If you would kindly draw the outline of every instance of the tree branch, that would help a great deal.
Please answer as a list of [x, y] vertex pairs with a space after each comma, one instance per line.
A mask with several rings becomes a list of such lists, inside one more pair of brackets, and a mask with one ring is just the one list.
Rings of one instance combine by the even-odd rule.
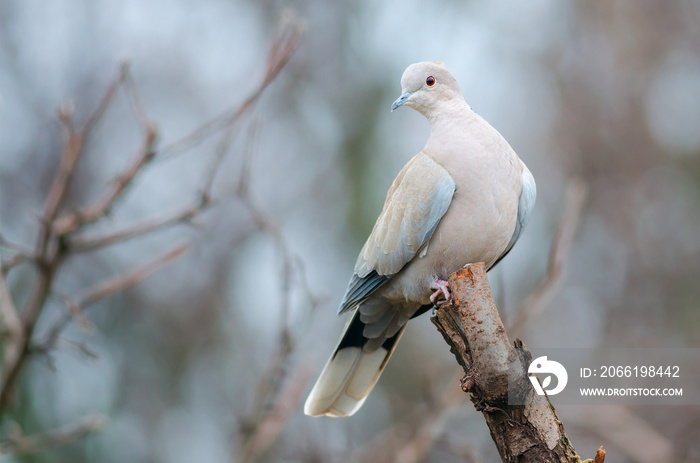
[[87, 307], [110, 295], [124, 290], [142, 281], [171, 261], [178, 257], [189, 248], [189, 244], [183, 243], [173, 248], [163, 255], [132, 270], [125, 274], [116, 276], [97, 284], [90, 288], [81, 296], [76, 300], [79, 307]]
[[178, 208], [164, 214], [139, 221], [130, 225], [125, 226], [122, 230], [102, 235], [94, 236], [77, 236], [67, 239], [67, 247], [70, 252], [83, 252], [101, 248], [137, 237], [141, 236], [181, 223], [191, 221], [201, 213], [213, 205], [214, 201], [207, 195], [202, 195], [199, 201], [193, 204], [189, 204]]
[[71, 232], [80, 226], [94, 222], [104, 216], [109, 214], [114, 204], [118, 201], [137, 175], [148, 162], [152, 160], [155, 154], [153, 150], [157, 137], [157, 131], [154, 127], [150, 125], [146, 127], [146, 135], [142, 146], [131, 165], [120, 175], [115, 179], [110, 191], [102, 198], [94, 203], [78, 211], [66, 215], [59, 218], [54, 222], [52, 227], [55, 234], [61, 236]]
[[16, 456], [33, 453], [44, 449], [48, 447], [65, 444], [86, 436], [101, 429], [105, 420], [103, 416], [99, 414], [89, 414], [74, 423], [68, 424], [37, 435], [25, 436], [17, 429], [7, 438], [0, 443], [0, 454], [11, 454]]
[[305, 32], [303, 24], [291, 15], [287, 15], [279, 23], [274, 40], [268, 55], [266, 71], [260, 83], [252, 93], [239, 106], [227, 110], [203, 124], [187, 135], [163, 147], [159, 152], [159, 156], [170, 157], [194, 147], [221, 129], [229, 128], [254, 106], [266, 89], [274, 80], [298, 47]]
[[[239, 105], [199, 127], [166, 150], [171, 153], [193, 146], [220, 129], [228, 129], [219, 146], [215, 160], [205, 179], [203, 190], [199, 192], [194, 202], [161, 217], [154, 217], [103, 236], [72, 236], [83, 226], [95, 222], [108, 215], [138, 175], [156, 156], [157, 130], [148, 118], [137, 92], [127, 64], [121, 66], [118, 74], [103, 95], [94, 111], [81, 128], [76, 128], [73, 120], [74, 108], [67, 102], [59, 112], [59, 118], [67, 135], [56, 174], [45, 201], [36, 244], [31, 252], [20, 251], [11, 259], [0, 259], [0, 329], [3, 335], [0, 339], [0, 348], [3, 352], [2, 376], [0, 380], [0, 422], [4, 417], [10, 403], [16, 381], [30, 353], [43, 347], [51, 348], [65, 326], [86, 307], [103, 298], [136, 284], [185, 251], [186, 245], [178, 246], [163, 256], [122, 275], [116, 276], [90, 288], [80, 297], [69, 300], [69, 311], [49, 332], [48, 341], [37, 347], [33, 338], [35, 327], [50, 294], [56, 294], [54, 283], [56, 273], [70, 251], [88, 251], [139, 236], [179, 223], [189, 221], [212, 204], [211, 191], [215, 178], [230, 142], [234, 126], [259, 99], [269, 85], [278, 75], [298, 46], [304, 31], [300, 21], [288, 17], [282, 23], [270, 51], [265, 72], [254, 92]], [[142, 144], [132, 161], [98, 200], [77, 211], [68, 212], [66, 203], [73, 175], [82, 156], [91, 131], [99, 124], [123, 85], [135, 118], [144, 132]], [[30, 259], [36, 266], [36, 277], [23, 310], [19, 313], [12, 301], [5, 279], [8, 269]], [[280, 244], [282, 240], [271, 224], [260, 219], [255, 223], [262, 228], [267, 228]], [[44, 438], [29, 442], [36, 447], [54, 442], [50, 433], [45, 433]], [[293, 264], [293, 256], [285, 252], [285, 269]], [[62, 436], [74, 436], [73, 432], [64, 432]], [[285, 352], [291, 351], [284, 340]], [[0, 244], [12, 248], [3, 239]], [[290, 279], [292, 271], [285, 271]]]
[[17, 336], [12, 344], [6, 344], [5, 349], [9, 348], [12, 355], [4, 355], [3, 376], [0, 385], [0, 417], [1, 419], [9, 402], [11, 390], [27, 356], [29, 345], [37, 320], [49, 293], [55, 272], [61, 261], [61, 243], [52, 232], [51, 225], [65, 199], [75, 167], [82, 154], [87, 133], [85, 130], [75, 131], [72, 120], [73, 108], [65, 104], [58, 115], [67, 131], [68, 138], [62, 154], [60, 164], [45, 203], [40, 232], [37, 242], [38, 273], [31, 290], [29, 298], [21, 315], [23, 328], [21, 336]]
[[2, 262], [0, 262], [0, 332], [5, 340], [5, 346], [3, 358], [3, 364], [7, 364], [7, 362], [17, 357], [18, 353], [16, 350], [21, 344], [22, 332], [22, 324], [16, 307], [9, 290], [5, 276], [4, 268], [2, 266]]
[[111, 105], [119, 89], [125, 81], [128, 75], [129, 75], [130, 63], [125, 61], [121, 63], [117, 76], [110, 85], [100, 101], [96, 109], [88, 119], [85, 124], [83, 130], [84, 132], [89, 133], [99, 122], [107, 110]]
[[[531, 360], [530, 354], [519, 339], [511, 344], [499, 316], [490, 288], [483, 263], [469, 265], [463, 269], [450, 275], [449, 282], [453, 295], [452, 302], [439, 310], [431, 319], [450, 347], [452, 352], [466, 374], [462, 381], [462, 389], [470, 394], [476, 409], [483, 414], [502, 460], [509, 463], [579, 463], [579, 459], [565, 434], [563, 426], [547, 397], [536, 395], [527, 376], [527, 369]], [[514, 398], [525, 405], [510, 405], [509, 398]]]
[[65, 316], [58, 320], [50, 330], [44, 341], [31, 347], [32, 352], [48, 352], [53, 348], [61, 333], [72, 319], [83, 312], [86, 308], [111, 295], [124, 290], [139, 283], [164, 266], [181, 255], [189, 248], [189, 244], [183, 243], [173, 248], [164, 254], [131, 270], [124, 274], [116, 276], [96, 284], [88, 289], [81, 295], [77, 297], [64, 297], [69, 307]]
[[263, 454], [276, 440], [292, 412], [298, 407], [305, 389], [311, 378], [311, 373], [308, 365], [301, 365], [287, 381], [272, 405], [272, 409], [260, 417], [259, 421], [250, 424], [254, 425], [238, 450], [238, 456], [235, 463], [246, 463], [254, 461]]
[[91, 114], [86, 123], [80, 130], [76, 130], [73, 121], [74, 109], [71, 103], [65, 103], [59, 113], [59, 119], [66, 130], [67, 138], [61, 157], [58, 169], [46, 199], [35, 253], [38, 270], [29, 298], [21, 315], [23, 329], [21, 335], [16, 337], [13, 343], [4, 345], [11, 355], [4, 355], [3, 376], [0, 385], [0, 420], [8, 404], [12, 387], [23, 365], [29, 350], [31, 340], [37, 320], [44, 306], [52, 285], [54, 275], [63, 258], [63, 242], [53, 231], [53, 225], [66, 198], [76, 166], [84, 151], [85, 141], [110, 105], [127, 72], [127, 68], [123, 65], [119, 73], [103, 96], [95, 111]]

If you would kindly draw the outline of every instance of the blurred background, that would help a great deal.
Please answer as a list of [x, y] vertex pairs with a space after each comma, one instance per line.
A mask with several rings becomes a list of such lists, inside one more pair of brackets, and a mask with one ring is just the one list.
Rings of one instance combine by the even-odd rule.
[[[463, 394], [454, 395], [459, 367], [426, 315], [413, 321], [371, 397], [356, 415], [350, 419], [304, 418], [300, 405], [337, 340], [345, 321], [335, 316], [358, 253], [379, 212], [395, 173], [426, 143], [429, 123], [409, 108], [390, 113], [404, 67], [416, 61], [442, 60], [458, 79], [468, 103], [502, 133], [537, 178], [538, 198], [531, 224], [512, 253], [489, 276], [506, 324], [546, 278], [549, 249], [565, 209], [564, 195], [572, 179], [582, 179], [589, 192], [562, 276], [539, 313], [508, 334], [532, 347], [700, 347], [700, 3], [687, 0], [477, 2], [473, 1], [274, 1], [0, 0], [0, 225], [4, 238], [30, 247], [36, 240], [39, 217], [64, 144], [56, 111], [67, 98], [83, 123], [126, 58], [148, 115], [160, 127], [159, 147], [177, 140], [217, 114], [240, 103], [260, 84], [276, 22], [290, 9], [305, 23], [306, 34], [295, 55], [239, 126], [212, 188], [216, 205], [188, 224], [70, 258], [56, 277], [56, 289], [71, 295], [187, 240], [193, 245], [185, 254], [143, 282], [88, 309], [87, 322], [70, 324], [52, 355], [33, 357], [23, 372], [4, 430], [12, 420], [26, 434], [40, 433], [96, 412], [106, 416], [103, 429], [85, 438], [32, 454], [0, 456], [2, 462], [199, 462], [254, 461], [339, 461], [500, 462], [482, 417]], [[602, 444], [614, 462], [700, 462], [700, 407], [560, 407], [556, 409], [578, 454], [590, 458]], [[89, 229], [102, 233], [192, 200], [216, 154], [216, 135], [178, 155], [158, 157], [136, 181], [110, 217]], [[139, 149], [142, 135], [122, 93], [93, 132], [73, 183], [68, 204], [76, 208], [93, 202]], [[26, 300], [34, 272], [31, 265], [21, 265], [8, 274], [8, 284], [19, 306]], [[40, 337], [63, 311], [60, 300], [51, 298], [37, 325]], [[242, 177], [251, 195], [243, 201], [238, 193]]]

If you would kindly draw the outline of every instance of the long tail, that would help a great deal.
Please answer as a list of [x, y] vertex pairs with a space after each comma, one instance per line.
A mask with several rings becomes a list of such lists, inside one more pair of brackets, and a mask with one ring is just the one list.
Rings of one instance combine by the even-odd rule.
[[304, 413], [311, 416], [325, 416], [342, 417], [352, 415], [360, 408], [373, 388], [406, 327], [405, 322], [397, 332], [379, 344], [376, 339], [370, 340], [363, 335], [365, 324], [360, 319], [359, 309], [349, 322], [337, 347], [321, 373], [305, 404]]

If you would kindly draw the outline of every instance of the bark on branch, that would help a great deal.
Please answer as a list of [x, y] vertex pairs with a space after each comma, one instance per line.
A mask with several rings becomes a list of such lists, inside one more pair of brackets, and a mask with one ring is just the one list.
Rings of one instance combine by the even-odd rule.
[[[527, 375], [527, 369], [532, 358], [521, 341], [510, 342], [493, 299], [483, 263], [476, 263], [452, 274], [448, 279], [453, 296], [452, 302], [440, 309], [431, 319], [444, 338], [466, 375], [462, 380], [462, 389], [471, 394], [471, 399], [478, 411], [482, 412], [503, 462], [534, 463], [581, 463], [564, 431], [564, 427], [547, 397], [535, 394]], [[508, 402], [511, 397], [511, 403], [516, 402], [525, 405], [513, 405]]]

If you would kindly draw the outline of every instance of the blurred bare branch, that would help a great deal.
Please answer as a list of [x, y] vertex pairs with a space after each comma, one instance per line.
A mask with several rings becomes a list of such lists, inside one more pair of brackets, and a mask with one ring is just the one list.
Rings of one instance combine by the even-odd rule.
[[0, 261], [0, 332], [5, 344], [3, 364], [17, 357], [16, 349], [20, 342], [22, 334], [22, 325], [5, 277], [5, 271]]
[[99, 123], [103, 116], [111, 105], [118, 91], [128, 76], [130, 69], [130, 63], [124, 62], [119, 66], [118, 74], [104, 94], [96, 109], [85, 123], [83, 130], [84, 133], [90, 133], [95, 126]]
[[586, 200], [588, 188], [582, 180], [576, 179], [569, 182], [566, 189], [563, 212], [555, 235], [550, 248], [546, 277], [539, 285], [527, 298], [509, 325], [509, 330], [516, 331], [522, 328], [526, 322], [537, 317], [544, 311], [554, 295], [563, 282], [565, 266], [572, 248], [579, 221], [582, 215]]
[[24, 262], [30, 262], [35, 260], [32, 249], [20, 244], [9, 241], [0, 232], [0, 248], [6, 248], [13, 254], [11, 258], [4, 259], [0, 255], [0, 271], [5, 275], [14, 267]]
[[114, 277], [106, 281], [97, 284], [93, 287], [88, 289], [84, 294], [77, 299], [77, 305], [82, 308], [87, 307], [110, 295], [123, 290], [136, 284], [142, 281], [171, 261], [178, 257], [189, 248], [189, 244], [180, 244], [161, 256], [136, 268], [125, 274]]
[[[277, 345], [266, 369], [257, 384], [255, 397], [249, 414], [241, 419], [240, 429], [241, 439], [234, 453], [236, 462], [252, 462], [262, 455], [275, 441], [292, 411], [298, 407], [303, 392], [310, 378], [310, 368], [306, 365], [298, 366], [293, 374], [289, 375], [291, 361], [296, 345], [296, 341], [305, 331], [308, 319], [322, 301], [313, 291], [308, 281], [302, 260], [292, 249], [277, 223], [259, 205], [251, 193], [252, 167], [257, 148], [258, 122], [252, 124], [248, 132], [241, 172], [236, 193], [238, 198], [247, 210], [256, 227], [271, 238], [275, 244], [280, 262], [280, 277], [282, 297]], [[265, 80], [272, 81], [296, 47], [303, 31], [300, 24], [294, 22], [281, 26], [282, 36], [276, 41], [270, 54], [269, 65]], [[297, 325], [290, 324], [291, 299], [293, 287], [301, 291], [307, 304]], [[214, 166], [219, 165], [228, 150], [236, 119], [232, 118], [216, 149]], [[211, 185], [211, 173], [204, 184]]]
[[275, 39], [268, 55], [266, 72], [257, 87], [243, 103], [224, 112], [198, 127], [189, 134], [173, 142], [166, 145], [159, 150], [159, 156], [166, 157], [171, 157], [198, 145], [206, 139], [220, 130], [232, 126], [255, 105], [267, 87], [271, 84], [299, 46], [305, 32], [304, 24], [293, 16], [285, 16], [279, 23]]
[[22, 434], [19, 428], [15, 427], [4, 440], [0, 441], [0, 454], [8, 454], [17, 456], [35, 453], [49, 447], [66, 444], [87, 436], [101, 429], [104, 425], [105, 421], [105, 417], [100, 414], [88, 414], [77, 421], [56, 428], [44, 433], [28, 436]]
[[151, 129], [153, 129], [151, 121], [147, 114], [140, 97], [133, 76], [130, 72], [127, 72], [124, 79], [124, 84], [125, 92], [129, 100], [133, 114], [140, 126], [147, 135]]
[[146, 127], [146, 135], [142, 146], [132, 164], [126, 170], [114, 180], [110, 190], [103, 198], [81, 210], [67, 215], [56, 220], [53, 226], [53, 232], [60, 236], [71, 232], [81, 226], [97, 221], [102, 217], [109, 214], [112, 208], [121, 197], [137, 175], [149, 161], [153, 159], [154, 155], [153, 147], [156, 141], [157, 133], [156, 129], [150, 125]]
[[454, 385], [459, 383], [462, 374], [452, 376], [441, 394], [426, 401], [427, 410], [421, 409], [412, 411], [408, 420], [397, 420], [396, 424], [380, 434], [357, 452], [355, 459], [361, 462], [391, 461], [405, 463], [419, 463], [423, 461], [440, 436], [449, 417], [460, 405], [466, 402], [466, 398], [461, 390]]
[[456, 408], [460, 404], [465, 402], [465, 397], [461, 390], [454, 385], [459, 384], [460, 377], [455, 375], [448, 384], [445, 390], [440, 396], [436, 403], [432, 404], [428, 413], [423, 415], [419, 421], [413, 429], [413, 438], [398, 448], [395, 454], [394, 462], [399, 463], [419, 463], [423, 461], [439, 436], [449, 416]]
[[[94, 111], [80, 129], [75, 127], [73, 104], [65, 103], [58, 115], [67, 136], [58, 170], [47, 196], [40, 224], [40, 231], [34, 251], [16, 247], [2, 239], [0, 244], [16, 253], [11, 259], [0, 261], [0, 282], [2, 345], [4, 355], [0, 388], [0, 421], [4, 416], [11, 401], [13, 387], [31, 352], [49, 353], [54, 348], [64, 329], [74, 318], [82, 319], [84, 309], [100, 300], [137, 284], [179, 256], [188, 248], [188, 244], [178, 245], [160, 257], [96, 284], [78, 296], [62, 296], [54, 287], [55, 275], [67, 256], [75, 252], [96, 250], [115, 243], [129, 240], [179, 223], [190, 222], [199, 214], [214, 204], [211, 195], [216, 175], [231, 141], [233, 127], [250, 109], [285, 65], [297, 47], [303, 34], [303, 29], [298, 20], [287, 22], [272, 45], [265, 73], [255, 91], [238, 106], [226, 113], [204, 124], [183, 139], [185, 145], [210, 135], [221, 128], [227, 129], [218, 152], [194, 201], [162, 215], [150, 217], [103, 235], [75, 232], [108, 216], [137, 177], [155, 157], [158, 131], [150, 120], [141, 101], [127, 62], [121, 66], [117, 76], [108, 87]], [[112, 104], [120, 88], [124, 89], [134, 116], [144, 134], [142, 143], [132, 160], [98, 200], [77, 211], [63, 212], [74, 173], [84, 151], [86, 141]], [[34, 437], [11, 436], [2, 444], [13, 453], [37, 452], [41, 447], [69, 441], [98, 429], [93, 419], [65, 428], [59, 428]], [[10, 269], [24, 261], [36, 262], [36, 278], [24, 308], [20, 313], [14, 305], [5, 277]], [[49, 330], [43, 342], [35, 343], [34, 330], [48, 298], [52, 294], [61, 298], [69, 309]], [[255, 439], [254, 449], [265, 448], [265, 440], [276, 435], [291, 409], [277, 409], [275, 420], [266, 415], [259, 430], [265, 431]], [[281, 394], [295, 392], [291, 381]], [[75, 344], [87, 353], [91, 352], [79, 342]], [[176, 143], [176, 148], [184, 145]]]
[[0, 233], [0, 247], [4, 247], [9, 249], [17, 254], [23, 254], [30, 257], [32, 250], [20, 244], [14, 243], [8, 240]]
[[36, 259], [32, 256], [26, 254], [18, 253], [9, 258], [5, 259], [0, 258], [0, 262], [2, 263], [3, 272], [6, 274], [13, 268], [23, 263], [28, 262], [34, 262]]
[[246, 463], [253, 462], [271, 446], [279, 435], [290, 415], [298, 408], [307, 385], [312, 378], [311, 368], [307, 365], [301, 365], [290, 377], [283, 388], [275, 399], [272, 408], [261, 416], [259, 422], [254, 423], [254, 428], [250, 429], [247, 437], [243, 442], [241, 448], [237, 450], [238, 455], [237, 463]]
[[[67, 131], [67, 140], [61, 158], [60, 164], [46, 200], [37, 245], [37, 276], [25, 307], [21, 314], [23, 329], [22, 335], [13, 340], [13, 345], [7, 346], [14, 355], [4, 357], [2, 382], [0, 386], [0, 421], [8, 404], [12, 388], [24, 364], [36, 323], [50, 291], [54, 275], [63, 257], [63, 247], [61, 241], [52, 231], [52, 225], [66, 197], [76, 165], [83, 152], [84, 142], [88, 133], [87, 129], [93, 127], [87, 125], [82, 130], [76, 131], [73, 122], [73, 108], [69, 105], [65, 105], [58, 115]], [[111, 101], [111, 93], [121, 78], [121, 74], [112, 85], [101, 102]], [[96, 112], [90, 117], [89, 121], [96, 121], [104, 110], [100, 106]]]
[[161, 256], [143, 264], [122, 275], [118, 275], [96, 284], [77, 297], [63, 297], [70, 310], [50, 329], [45, 341], [31, 347], [32, 351], [46, 352], [53, 348], [60, 334], [72, 319], [81, 315], [86, 308], [111, 295], [124, 290], [139, 283], [164, 266], [181, 255], [189, 248], [189, 244], [183, 243], [173, 248]]
[[121, 242], [152, 233], [177, 224], [190, 222], [200, 214], [214, 205], [214, 201], [204, 196], [194, 203], [189, 204], [175, 208], [171, 211], [124, 226], [121, 230], [100, 235], [93, 236], [90, 234], [73, 236], [67, 239], [67, 247], [72, 252], [82, 252], [89, 251], [105, 247]]

